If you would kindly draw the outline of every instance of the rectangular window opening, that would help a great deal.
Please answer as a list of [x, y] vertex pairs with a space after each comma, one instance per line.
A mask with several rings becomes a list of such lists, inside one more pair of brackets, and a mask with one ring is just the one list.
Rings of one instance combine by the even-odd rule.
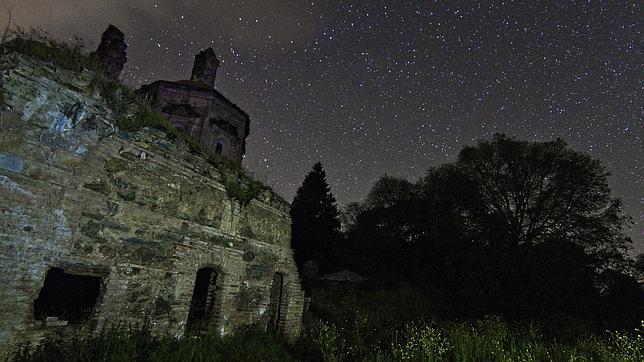
[[65, 273], [63, 269], [57, 268], [52, 268], [47, 271], [44, 283], [37, 298], [34, 302], [34, 315], [35, 319], [49, 322], [52, 321], [66, 321], [71, 324], [80, 323], [88, 318], [91, 314], [99, 297], [102, 283], [102, 277], [83, 275], [77, 275]]

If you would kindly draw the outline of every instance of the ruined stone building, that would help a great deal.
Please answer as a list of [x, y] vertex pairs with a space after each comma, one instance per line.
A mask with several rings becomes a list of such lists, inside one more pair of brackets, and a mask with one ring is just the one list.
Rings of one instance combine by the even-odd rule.
[[[299, 335], [304, 296], [290, 246], [290, 220], [287, 203], [267, 189], [243, 205], [228, 193], [224, 172], [190, 152], [187, 147], [168, 140], [163, 132], [149, 128], [136, 132], [119, 131], [114, 125], [115, 114], [92, 86], [93, 72], [68, 70], [14, 51], [0, 51], [0, 286], [0, 351], [7, 352], [19, 344], [53, 335], [64, 335], [87, 325], [95, 330], [116, 322], [141, 323], [147, 319], [154, 333], [167, 333], [177, 336], [208, 328], [224, 335], [244, 326], [274, 331], [291, 341]], [[143, 89], [177, 124], [197, 134], [227, 156], [240, 159], [248, 129], [248, 117], [213, 89], [216, 59], [210, 50], [198, 56], [191, 82], [157, 82]], [[106, 61], [106, 72], [114, 68]]]
[[106, 74], [113, 79], [117, 79], [124, 67], [127, 60], [127, 45], [125, 42], [125, 35], [119, 29], [110, 24], [106, 31], [102, 34], [101, 41], [97, 49], [91, 56], [101, 63]]
[[142, 87], [139, 91], [153, 106], [163, 112], [171, 122], [175, 128], [183, 130], [192, 136], [199, 139], [202, 145], [212, 153], [222, 155], [232, 160], [240, 162], [245, 151], [245, 140], [249, 131], [249, 118], [247, 114], [231, 102], [215, 89], [215, 78], [220, 63], [211, 47], [196, 56], [190, 80], [172, 81], [161, 80]]

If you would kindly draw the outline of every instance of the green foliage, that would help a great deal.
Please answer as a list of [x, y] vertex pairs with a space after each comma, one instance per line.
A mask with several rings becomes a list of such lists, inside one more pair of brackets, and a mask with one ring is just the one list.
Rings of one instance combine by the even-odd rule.
[[643, 319], [639, 329], [636, 329], [634, 334], [631, 334], [616, 332], [611, 333], [611, 338], [613, 342], [613, 347], [611, 350], [613, 356], [622, 361], [644, 361], [644, 321]]
[[343, 360], [341, 352], [342, 348], [339, 344], [339, 335], [336, 327], [327, 323], [321, 323], [317, 334], [314, 338], [314, 342], [319, 348], [325, 362], [335, 361], [339, 361]]
[[[634, 334], [614, 332], [603, 334], [587, 333], [579, 334], [569, 341], [544, 336], [541, 325], [535, 324], [522, 325], [518, 324], [510, 325], [497, 316], [492, 316], [473, 322], [411, 322], [393, 333], [379, 335], [379, 340], [368, 348], [360, 348], [355, 344], [356, 338], [350, 335], [357, 333], [356, 329], [345, 330], [329, 322], [320, 323], [315, 337], [310, 343], [318, 350], [324, 361], [350, 360], [403, 361], [561, 361], [586, 360], [617, 361], [641, 361], [644, 356], [644, 342], [641, 330], [636, 330]], [[369, 321], [365, 321], [367, 328], [371, 325]]]
[[221, 180], [225, 187], [228, 197], [235, 199], [243, 206], [248, 205], [252, 200], [257, 198], [262, 192], [270, 189], [260, 182], [249, 176], [239, 163], [228, 159], [219, 155], [213, 155], [209, 154], [207, 160], [221, 172], [222, 179]]
[[13, 361], [19, 362], [36, 361], [49, 361], [53, 362], [66, 361], [169, 361], [184, 362], [182, 361], [295, 361], [283, 344], [269, 335], [260, 332], [244, 331], [223, 337], [213, 332], [178, 339], [167, 335], [155, 336], [150, 333], [149, 327], [137, 327], [118, 326], [104, 329], [99, 334], [93, 334], [85, 329], [68, 338], [48, 338], [38, 345], [23, 345], [13, 356]]
[[134, 91], [117, 81], [109, 78], [101, 71], [95, 71], [90, 84], [90, 89], [97, 91], [105, 101], [108, 107], [112, 110], [117, 122], [124, 124], [133, 117], [127, 113], [134, 109], [147, 109], [150, 107], [134, 93]]
[[133, 107], [146, 108], [147, 106], [142, 100], [138, 99], [132, 90], [119, 82], [106, 76], [103, 72], [99, 60], [84, 53], [84, 44], [80, 38], [75, 37], [73, 42], [69, 43], [58, 40], [43, 31], [34, 29], [28, 32], [19, 28], [11, 35], [13, 39], [2, 44], [2, 48], [34, 58], [46, 63], [48, 62], [64, 69], [80, 73], [84, 70], [91, 70], [93, 74], [90, 84], [90, 89], [98, 92], [110, 108], [121, 125], [127, 124], [126, 120], [133, 117], [126, 117], [127, 112]]
[[142, 129], [145, 127], [152, 127], [163, 131], [171, 138], [176, 139], [179, 137], [177, 131], [163, 114], [158, 112], [146, 109], [143, 109], [138, 111], [130, 117], [122, 116], [116, 119], [116, 124], [121, 130], [132, 131], [137, 131]]
[[573, 150], [561, 139], [547, 142], [531, 142], [518, 140], [497, 134], [492, 140], [479, 141], [476, 146], [466, 147], [460, 152], [457, 164], [458, 175], [472, 186], [470, 194], [461, 194], [460, 203], [464, 211], [468, 213], [468, 230], [482, 245], [513, 248], [519, 245], [532, 245], [547, 242], [568, 241], [584, 246], [589, 252], [602, 253], [603, 263], [622, 261], [625, 248], [629, 241], [622, 231], [623, 224], [628, 220], [620, 214], [621, 205], [619, 200], [611, 198], [608, 182], [608, 173], [599, 160], [594, 159], [587, 154]]
[[434, 300], [430, 300], [422, 290], [409, 286], [402, 285], [389, 289], [381, 288], [370, 285], [327, 285], [311, 283], [308, 294], [314, 302], [310, 307], [312, 312], [324, 319], [332, 321], [344, 328], [352, 328], [355, 322], [365, 319], [369, 321], [371, 332], [375, 328], [377, 332], [401, 328], [407, 323], [417, 320], [428, 314], [437, 314], [443, 308], [434, 295]]
[[495, 315], [488, 315], [478, 319], [465, 320], [436, 318], [440, 306], [413, 288], [383, 289], [372, 285], [358, 286], [343, 286], [339, 284], [320, 284], [310, 290], [312, 301], [309, 313], [305, 314], [305, 325], [303, 338], [298, 345], [299, 357], [304, 360], [399, 361], [559, 361], [586, 360], [611, 361], [642, 361], [644, 345], [644, 320], [641, 328], [624, 332], [606, 332], [582, 321], [555, 315], [543, 320], [525, 319], [510, 321]]
[[185, 132], [175, 129], [166, 117], [161, 113], [151, 110], [145, 105], [138, 105], [138, 111], [131, 116], [122, 116], [117, 119], [116, 124], [120, 129], [130, 131], [137, 131], [147, 127], [155, 128], [165, 132], [170, 139], [183, 143], [187, 146], [191, 153], [204, 157], [209, 163], [217, 168], [221, 174], [221, 181], [225, 186], [228, 197], [235, 199], [243, 206], [248, 205], [252, 200], [257, 198], [261, 193], [270, 189], [258, 181], [249, 176], [247, 171], [243, 169], [239, 163], [219, 155], [214, 155], [202, 146], [198, 139], [192, 137]]
[[447, 339], [443, 336], [441, 331], [428, 325], [424, 325], [420, 326], [416, 324], [412, 323], [407, 325], [404, 334], [404, 338], [402, 342], [392, 342], [391, 351], [392, 356], [397, 360], [412, 360], [435, 361], [440, 361], [444, 360], [445, 356], [451, 347]]
[[[491, 139], [463, 149], [457, 162], [430, 169], [425, 178], [414, 183], [386, 175], [376, 182], [363, 203], [350, 205], [345, 214], [346, 240], [334, 261], [380, 283], [408, 283], [436, 291], [450, 299], [453, 313], [471, 317], [494, 313], [512, 317], [524, 315], [543, 316], [558, 312], [615, 322], [622, 319], [631, 325], [644, 316], [643, 294], [633, 279], [625, 277], [627, 263], [624, 252], [630, 241], [624, 231], [629, 219], [621, 214], [621, 203], [610, 195], [607, 172], [601, 162], [573, 149], [562, 141], [530, 142], [496, 135]], [[606, 268], [616, 273], [602, 273]]]
[[330, 270], [330, 260], [334, 258], [334, 253], [337, 248], [340, 237], [340, 228], [339, 213], [335, 199], [326, 180], [326, 174], [322, 167], [321, 163], [317, 162], [306, 176], [302, 184], [298, 189], [291, 205], [290, 213], [292, 220], [292, 248], [294, 249], [296, 261], [300, 267], [308, 260], [313, 260], [317, 261], [322, 271]]
[[308, 315], [303, 338], [291, 352], [273, 336], [261, 332], [244, 330], [232, 335], [220, 336], [212, 330], [178, 339], [168, 335], [153, 335], [148, 325], [136, 327], [122, 325], [104, 329], [97, 333], [91, 333], [89, 329], [81, 329], [66, 337], [50, 337], [37, 344], [22, 344], [10, 359], [17, 362], [38, 361], [269, 361], [319, 360], [324, 361], [505, 361], [562, 361], [585, 360], [614, 361], [642, 361], [644, 357], [644, 320], [641, 328], [631, 332], [609, 332], [602, 334], [587, 330], [573, 333], [569, 338], [554, 338], [544, 333], [549, 323], [509, 323], [496, 316], [489, 316], [473, 322], [435, 320], [430, 322], [420, 319], [403, 323], [398, 327], [379, 331], [374, 337], [373, 330], [377, 328], [368, 314], [358, 311], [350, 321], [320, 321]]

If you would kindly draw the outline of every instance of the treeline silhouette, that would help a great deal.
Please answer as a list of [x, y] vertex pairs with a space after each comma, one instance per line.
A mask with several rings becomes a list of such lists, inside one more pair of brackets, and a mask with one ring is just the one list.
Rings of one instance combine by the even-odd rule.
[[632, 219], [623, 214], [620, 200], [611, 196], [608, 181], [609, 174], [601, 162], [571, 148], [564, 141], [536, 142], [523, 141], [497, 134], [491, 139], [463, 148], [456, 162], [429, 169], [424, 177], [414, 182], [387, 175], [378, 180], [363, 202], [349, 204], [340, 215], [319, 162], [306, 177], [292, 204], [292, 244], [300, 269], [309, 260], [318, 265], [322, 274], [347, 268], [368, 278], [371, 288], [395, 288], [402, 284], [418, 287], [429, 297], [443, 301], [446, 314], [461, 317], [476, 317], [488, 314], [500, 314], [510, 318], [550, 318], [554, 315], [567, 315], [604, 321], [623, 326], [637, 325], [644, 317], [644, 293], [636, 278], [638, 272], [627, 253], [631, 242], [625, 231]]

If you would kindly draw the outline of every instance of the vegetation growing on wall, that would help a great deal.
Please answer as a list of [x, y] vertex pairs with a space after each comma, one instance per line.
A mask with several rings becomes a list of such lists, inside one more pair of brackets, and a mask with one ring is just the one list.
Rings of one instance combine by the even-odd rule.
[[122, 116], [117, 118], [115, 122], [119, 129], [132, 132], [141, 130], [146, 127], [155, 128], [164, 131], [169, 138], [174, 139], [179, 138], [179, 132], [175, 129], [164, 115], [158, 112], [146, 108], [139, 110], [130, 116]]
[[259, 196], [261, 192], [271, 189], [249, 176], [239, 163], [228, 159], [219, 155], [214, 155], [210, 154], [207, 159], [213, 165], [222, 172], [222, 182], [226, 188], [228, 197], [235, 199], [243, 206], [248, 205], [251, 201]]
[[51, 62], [60, 67], [70, 70], [79, 72], [86, 68], [94, 70], [98, 68], [98, 63], [83, 53], [84, 44], [81, 38], [75, 37], [73, 42], [67, 43], [53, 38], [46, 33], [40, 30], [32, 29], [28, 32], [23, 29], [19, 28], [11, 34], [12, 40], [6, 42], [2, 44], [2, 48], [17, 52], [45, 61]]
[[80, 38], [75, 38], [71, 44], [55, 39], [45, 32], [33, 29], [28, 32], [20, 28], [11, 35], [11, 40], [2, 44], [1, 48], [6, 50], [20, 53], [34, 58], [44, 62], [50, 62], [56, 66], [79, 73], [86, 69], [92, 71], [92, 77], [89, 84], [90, 90], [98, 92], [112, 111], [114, 118], [114, 122], [119, 129], [124, 131], [135, 132], [148, 127], [158, 129], [164, 132], [170, 140], [186, 145], [192, 153], [203, 157], [220, 171], [222, 175], [221, 181], [224, 185], [229, 197], [236, 200], [243, 206], [247, 205], [265, 191], [269, 191], [274, 195], [272, 190], [250, 176], [239, 163], [211, 153], [202, 146], [199, 141], [185, 132], [175, 129], [167, 118], [161, 113], [152, 109], [149, 104], [135, 94], [133, 90], [121, 83], [106, 76], [103, 72], [98, 61], [94, 58], [84, 53], [84, 44]]

